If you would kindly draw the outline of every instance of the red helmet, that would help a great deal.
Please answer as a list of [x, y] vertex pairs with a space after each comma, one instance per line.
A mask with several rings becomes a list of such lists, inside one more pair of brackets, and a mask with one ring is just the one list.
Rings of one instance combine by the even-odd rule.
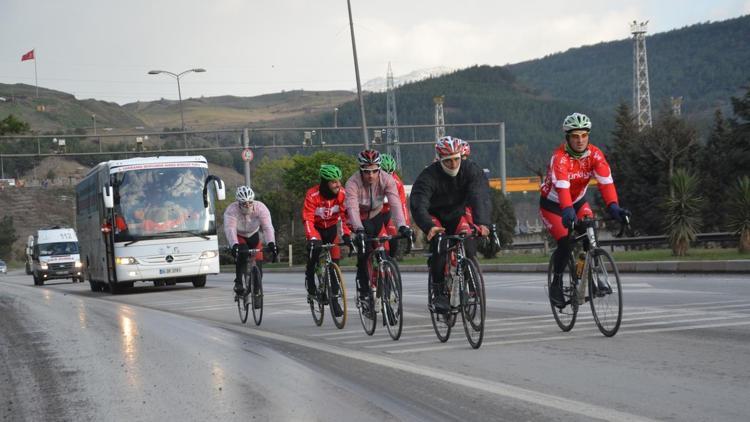
[[471, 154], [471, 150], [470, 145], [468, 142], [461, 140], [463, 148], [462, 155], [462, 156], [467, 157]]
[[380, 153], [376, 150], [362, 150], [358, 155], [358, 160], [360, 167], [372, 165], [376, 165], [380, 166], [381, 162], [381, 157]]
[[464, 150], [464, 146], [465, 142], [461, 139], [449, 136], [444, 136], [437, 141], [435, 145], [436, 155], [440, 158], [457, 154], [462, 154]]

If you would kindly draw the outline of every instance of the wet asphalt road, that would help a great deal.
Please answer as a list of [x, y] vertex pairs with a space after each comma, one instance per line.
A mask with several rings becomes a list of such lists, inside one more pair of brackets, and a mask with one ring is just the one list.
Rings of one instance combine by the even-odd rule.
[[[480, 350], [471, 350], [458, 323], [448, 343], [438, 343], [428, 319], [424, 273], [404, 273], [405, 328], [400, 340], [394, 343], [381, 325], [372, 337], [364, 335], [351, 300], [346, 328], [337, 331], [327, 314], [322, 328], [313, 326], [299, 274], [265, 274], [266, 305], [262, 326], [240, 323], [232, 298], [230, 274], [211, 277], [203, 290], [184, 285], [155, 288], [142, 282], [122, 296], [91, 292], [86, 284], [72, 284], [63, 280], [34, 288], [30, 276], [14, 272], [0, 278], [0, 420], [509, 420], [679, 420], [747, 420], [750, 408], [750, 281], [747, 275], [674, 275], [624, 274], [623, 281], [625, 312], [620, 333], [607, 339], [596, 330], [588, 307], [583, 307], [573, 332], [561, 333], [550, 314], [543, 290], [544, 274], [487, 274], [485, 278], [489, 303], [487, 335]], [[350, 293], [353, 289], [353, 273], [344, 273]]]

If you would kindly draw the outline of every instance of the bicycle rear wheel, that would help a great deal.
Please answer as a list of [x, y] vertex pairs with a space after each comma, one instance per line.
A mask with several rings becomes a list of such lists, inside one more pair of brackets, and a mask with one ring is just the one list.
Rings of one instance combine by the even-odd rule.
[[252, 289], [251, 300], [251, 305], [253, 317], [256, 325], [260, 325], [263, 317], [263, 295], [262, 278], [259, 270], [257, 266], [253, 266], [251, 272]]
[[461, 312], [465, 334], [472, 348], [476, 349], [480, 347], [482, 343], [484, 334], [486, 312], [485, 289], [482, 275], [477, 266], [472, 259], [464, 259], [462, 265], [463, 276], [461, 292]]
[[608, 337], [615, 336], [620, 326], [622, 318], [622, 294], [619, 273], [612, 257], [606, 250], [597, 248], [590, 252], [592, 260], [589, 269], [589, 285], [590, 305], [595, 322], [602, 334]]
[[323, 322], [324, 316], [324, 305], [322, 299], [323, 296], [327, 294], [325, 280], [323, 280], [318, 276], [317, 296], [309, 299], [308, 300], [312, 317], [316, 326], [321, 326]]
[[[331, 316], [335, 325], [338, 329], [342, 329], [346, 325], [347, 313], [346, 290], [340, 269], [337, 264], [332, 263], [327, 267], [326, 276], [326, 288], [328, 295], [328, 299], [329, 307], [331, 307]], [[341, 315], [337, 316], [334, 308], [337, 307], [341, 310]], [[322, 310], [321, 312], [321, 319], [322, 317]]]
[[387, 260], [383, 262], [382, 287], [382, 300], [383, 320], [389, 334], [394, 341], [399, 339], [403, 328], [402, 284], [399, 270], [397, 264], [393, 261]]
[[243, 324], [247, 321], [248, 317], [250, 304], [248, 294], [250, 291], [250, 275], [247, 273], [245, 273], [242, 278], [243, 289], [245, 293], [241, 295], [235, 294], [235, 300], [237, 303], [238, 310], [240, 319]]
[[433, 304], [435, 296], [434, 287], [432, 282], [431, 273], [428, 277], [428, 307], [430, 314], [433, 327], [437, 337], [440, 342], [445, 342], [449, 339], [453, 325], [455, 324], [455, 314], [451, 312], [447, 313], [439, 313], [434, 311]]
[[[560, 329], [565, 332], [569, 331], [574, 327], [577, 317], [579, 307], [575, 279], [575, 268], [572, 254], [566, 265], [566, 268], [563, 272], [563, 296], [568, 304], [565, 308], [561, 309], [550, 302], [551, 309], [555, 320]], [[547, 290], [548, 298], [554, 274], [554, 253], [550, 259], [547, 274], [548, 278]]]

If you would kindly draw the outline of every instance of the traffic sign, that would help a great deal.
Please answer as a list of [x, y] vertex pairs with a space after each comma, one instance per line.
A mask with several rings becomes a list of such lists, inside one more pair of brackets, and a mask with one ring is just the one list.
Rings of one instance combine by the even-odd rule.
[[253, 160], [254, 156], [254, 155], [251, 149], [250, 148], [246, 148], [242, 151], [241, 156], [244, 161], [245, 161], [249, 162]]

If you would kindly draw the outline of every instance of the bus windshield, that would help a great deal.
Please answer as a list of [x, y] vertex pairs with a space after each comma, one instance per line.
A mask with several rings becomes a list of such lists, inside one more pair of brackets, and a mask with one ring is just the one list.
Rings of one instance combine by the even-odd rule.
[[43, 243], [38, 245], [39, 249], [39, 256], [51, 256], [62, 255], [79, 254], [78, 242], [56, 242], [54, 243]]
[[214, 234], [213, 202], [209, 200], [209, 212], [204, 208], [202, 191], [207, 173], [207, 167], [160, 167], [130, 170], [114, 174], [115, 200], [115, 241], [136, 240], [153, 237], [166, 237], [200, 235]]

